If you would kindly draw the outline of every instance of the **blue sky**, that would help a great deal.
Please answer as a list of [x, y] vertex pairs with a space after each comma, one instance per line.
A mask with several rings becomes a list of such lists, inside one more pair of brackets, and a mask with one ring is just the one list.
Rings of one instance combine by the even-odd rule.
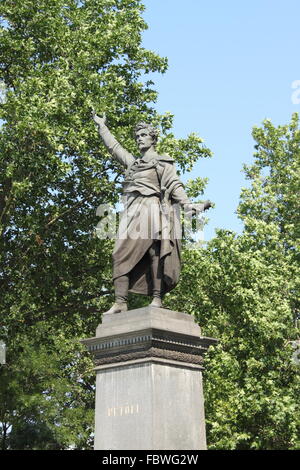
[[[144, 16], [149, 28], [143, 35], [143, 46], [169, 58], [169, 69], [164, 75], [152, 74], [156, 89], [159, 93], [156, 109], [160, 112], [170, 111], [175, 114], [174, 129], [176, 137], [184, 137], [191, 132], [197, 132], [214, 154], [213, 159], [202, 159], [190, 174], [182, 177], [183, 181], [190, 177], [201, 176], [210, 178], [204, 197], [215, 201], [216, 207], [209, 211], [209, 223], [205, 230], [205, 240], [212, 238], [217, 227], [224, 228], [240, 232], [242, 227], [235, 214], [241, 188], [247, 184], [242, 172], [242, 163], [251, 163], [254, 147], [251, 131], [254, 125], [260, 125], [265, 118], [270, 118], [275, 125], [287, 124], [293, 112], [300, 112], [300, 29], [299, 25], [300, 11], [300, 0], [253, 0], [249, 1], [227, 0], [204, 1], [200, 0], [143, 0], [146, 9]], [[292, 84], [297, 81], [297, 88], [293, 89]]]

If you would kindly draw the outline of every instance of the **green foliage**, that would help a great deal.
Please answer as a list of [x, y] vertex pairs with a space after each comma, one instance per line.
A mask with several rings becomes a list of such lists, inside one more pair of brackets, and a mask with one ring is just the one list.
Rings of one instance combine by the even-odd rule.
[[0, 74], [1, 86], [0, 117], [2, 124], [0, 131], [0, 318], [1, 324], [0, 337], [8, 346], [7, 365], [0, 368], [0, 423], [2, 448], [37, 449], [90, 448], [94, 406], [92, 362], [78, 347], [79, 338], [91, 336], [112, 300], [111, 264], [112, 240], [99, 240], [93, 235], [97, 222], [96, 209], [102, 202], [115, 204], [118, 200], [123, 170], [111, 157], [101, 143], [91, 117], [91, 109], [107, 113], [110, 128], [123, 145], [133, 153], [137, 152], [132, 130], [137, 121], [144, 120], [159, 125], [161, 130], [160, 146], [178, 161], [181, 169], [189, 169], [197, 158], [210, 155], [200, 139], [194, 134], [185, 139], [176, 139], [171, 131], [173, 117], [169, 112], [160, 117], [153, 107], [157, 95], [146, 75], [151, 72], [165, 72], [168, 60], [141, 47], [141, 34], [147, 27], [141, 15], [144, 8], [139, 0], [6, 0], [0, 2]]
[[300, 140], [299, 119], [298, 115], [294, 114], [290, 124], [275, 128], [269, 120], [264, 121], [263, 129], [254, 128], [253, 137], [257, 141], [254, 165], [245, 166], [246, 177], [252, 182], [251, 188], [242, 190], [242, 201], [239, 208], [239, 215], [244, 220], [247, 227], [247, 217], [257, 218], [267, 223], [276, 223], [279, 230], [286, 249], [292, 251], [299, 250], [300, 226], [299, 212], [294, 209], [298, 206], [298, 195], [300, 183]]
[[2, 398], [0, 409], [2, 424], [9, 423], [11, 430], [2, 444], [3, 448], [30, 449], [59, 449], [75, 447], [80, 448], [89, 448], [92, 444], [90, 436], [93, 430], [94, 405], [93, 368], [90, 360], [78, 341], [68, 338], [62, 331], [50, 326], [45, 322], [38, 322], [34, 326], [27, 328], [26, 332], [15, 331], [13, 336], [9, 340], [7, 364], [2, 371], [0, 390]]
[[201, 157], [209, 157], [212, 155], [210, 150], [203, 145], [203, 139], [198, 136], [194, 133], [190, 134], [187, 139], [175, 139], [174, 134], [170, 132], [166, 134], [159, 144], [157, 149], [162, 153], [166, 153], [172, 156], [177, 162], [181, 171], [190, 171], [193, 167], [194, 163]]
[[[282, 246], [286, 255], [290, 257], [290, 269], [293, 274], [294, 280], [293, 292], [290, 299], [295, 318], [299, 315], [300, 303], [299, 295], [300, 279], [299, 265], [300, 259], [300, 226], [299, 203], [300, 171], [300, 139], [299, 118], [298, 114], [294, 114], [289, 125], [274, 127], [269, 120], [264, 121], [263, 129], [254, 128], [253, 135], [257, 143], [254, 164], [245, 168], [246, 177], [251, 181], [251, 188], [242, 190], [242, 200], [237, 212], [244, 222], [246, 229], [256, 240], [258, 231], [266, 225], [272, 224], [278, 233], [278, 241]], [[269, 242], [273, 243], [273, 236]]]

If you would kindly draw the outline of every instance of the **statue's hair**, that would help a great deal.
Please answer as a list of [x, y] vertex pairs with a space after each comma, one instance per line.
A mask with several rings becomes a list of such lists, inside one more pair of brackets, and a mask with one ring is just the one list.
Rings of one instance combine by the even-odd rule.
[[147, 129], [149, 131], [149, 135], [151, 135], [152, 136], [154, 145], [156, 145], [158, 140], [159, 130], [156, 128], [145, 122], [139, 122], [135, 127], [134, 131], [134, 135], [136, 139], [136, 134], [139, 130], [143, 129]]

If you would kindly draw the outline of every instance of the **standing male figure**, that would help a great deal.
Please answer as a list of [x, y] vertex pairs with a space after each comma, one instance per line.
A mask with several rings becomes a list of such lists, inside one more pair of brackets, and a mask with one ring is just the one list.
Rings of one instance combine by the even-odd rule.
[[[121, 312], [127, 310], [128, 291], [145, 295], [153, 295], [151, 306], [162, 307], [162, 299], [164, 294], [174, 288], [178, 282], [180, 271], [180, 251], [181, 245], [180, 235], [174, 233], [174, 226], [176, 215], [172, 210], [172, 205], [177, 204], [192, 212], [199, 211], [199, 205], [193, 205], [187, 196], [177, 175], [173, 159], [166, 155], [158, 155], [155, 149], [158, 136], [158, 130], [143, 122], [138, 124], [135, 129], [135, 138], [142, 157], [136, 158], [122, 147], [108, 129], [105, 115], [101, 118], [93, 112], [92, 117], [98, 128], [100, 136], [111, 155], [126, 167], [124, 185], [124, 214], [120, 222], [120, 227], [113, 254], [113, 276], [115, 291], [115, 304], [104, 314]], [[211, 205], [210, 201], [206, 201], [202, 206], [202, 210], [208, 209]], [[168, 218], [163, 216], [163, 212], [169, 214]]]

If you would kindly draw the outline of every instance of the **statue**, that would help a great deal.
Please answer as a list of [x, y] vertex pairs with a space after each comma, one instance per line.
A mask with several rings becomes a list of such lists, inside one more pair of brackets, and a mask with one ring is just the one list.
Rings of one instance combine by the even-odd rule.
[[[93, 110], [92, 117], [98, 128], [99, 134], [107, 149], [126, 168], [124, 184], [125, 208], [124, 212], [125, 216], [121, 218], [118, 236], [113, 253], [113, 277], [115, 292], [115, 303], [105, 314], [117, 313], [127, 311], [128, 292], [137, 293], [154, 297], [150, 305], [156, 307], [162, 307], [162, 300], [164, 295], [175, 287], [179, 280], [180, 268], [180, 256], [181, 240], [172, 231], [172, 216], [166, 218], [161, 215], [176, 203], [193, 213], [199, 212], [199, 204], [192, 204], [185, 192], [183, 186], [177, 175], [173, 159], [167, 155], [158, 155], [155, 149], [158, 137], [158, 130], [143, 122], [137, 124], [135, 131], [136, 142], [142, 157], [136, 158], [122, 147], [111, 133], [106, 125], [106, 116], [98, 117]], [[141, 229], [141, 225], [146, 227], [147, 236], [135, 236]], [[202, 206], [201, 211], [211, 208], [211, 201], [206, 201]]]

